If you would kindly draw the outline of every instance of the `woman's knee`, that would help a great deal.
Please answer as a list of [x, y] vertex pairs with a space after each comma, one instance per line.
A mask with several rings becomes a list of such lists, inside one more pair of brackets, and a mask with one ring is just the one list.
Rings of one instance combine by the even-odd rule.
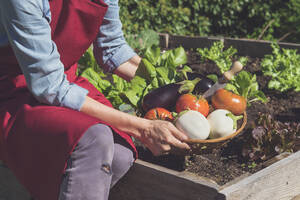
[[101, 154], [105, 153], [112, 158], [114, 153], [114, 142], [113, 135], [112, 131], [109, 126], [102, 124], [96, 124], [87, 129], [87, 130], [82, 137], [78, 143], [78, 144], [75, 150], [78, 150], [89, 151], [89, 154]]
[[101, 124], [93, 125], [85, 132], [71, 156], [68, 162], [67, 168], [64, 175], [60, 189], [60, 200], [75, 199], [107, 199], [107, 197], [113, 174], [111, 169], [114, 152], [114, 143], [113, 134], [111, 130], [108, 126]]
[[115, 143], [115, 149], [114, 156], [112, 164], [112, 168], [113, 174], [111, 186], [112, 188], [119, 180], [119, 179], [123, 177], [127, 172], [133, 164], [134, 160], [134, 155], [131, 149], [128, 148], [122, 145]]
[[115, 149], [113, 162], [116, 162], [112, 164], [120, 165], [131, 166], [133, 164], [134, 160], [134, 155], [132, 150], [128, 148], [116, 143], [115, 145]]

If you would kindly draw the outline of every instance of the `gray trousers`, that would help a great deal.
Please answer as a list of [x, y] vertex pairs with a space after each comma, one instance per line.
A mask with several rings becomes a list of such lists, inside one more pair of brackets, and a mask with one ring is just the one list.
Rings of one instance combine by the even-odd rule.
[[134, 159], [133, 153], [127, 144], [116, 134], [114, 135], [112, 131], [108, 126], [102, 124], [98, 124], [89, 128], [84, 134], [68, 160], [67, 166], [60, 188], [59, 200], [107, 200], [109, 195], [109, 191], [117, 182], [129, 169], [132, 166]]

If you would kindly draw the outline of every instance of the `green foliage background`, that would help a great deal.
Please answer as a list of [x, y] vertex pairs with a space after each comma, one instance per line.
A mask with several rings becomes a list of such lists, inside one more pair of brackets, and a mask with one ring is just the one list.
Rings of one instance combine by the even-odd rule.
[[[201, 36], [221, 36], [243, 38], [258, 38], [268, 40], [277, 40], [283, 37], [285, 42], [300, 42], [300, 0], [205, 0], [127, 0], [120, 0], [119, 4], [121, 8], [120, 11], [121, 20], [123, 24], [123, 29], [126, 34], [135, 34], [146, 29], [151, 29], [160, 32], [180, 35]], [[264, 32], [265, 27], [268, 27]]]

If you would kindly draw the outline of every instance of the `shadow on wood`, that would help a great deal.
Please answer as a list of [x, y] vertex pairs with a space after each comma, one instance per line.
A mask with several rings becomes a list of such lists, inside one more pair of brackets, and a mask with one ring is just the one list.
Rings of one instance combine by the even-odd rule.
[[179, 172], [155, 165], [138, 160], [131, 169], [111, 191], [109, 200], [142, 200], [190, 200], [213, 200], [217, 198], [217, 196], [219, 200], [225, 199], [225, 196], [218, 193], [218, 185], [211, 181], [205, 179], [201, 180], [196, 175], [185, 172]]

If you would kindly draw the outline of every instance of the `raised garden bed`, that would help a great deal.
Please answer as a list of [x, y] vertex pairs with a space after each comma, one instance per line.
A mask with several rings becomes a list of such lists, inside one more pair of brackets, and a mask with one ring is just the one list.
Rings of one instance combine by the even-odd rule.
[[126, 175], [111, 191], [110, 200], [116, 200], [120, 199], [129, 200], [138, 200], [142, 199], [147, 200], [195, 200], [258, 200], [262, 199], [265, 200], [291, 200], [300, 193], [300, 184], [299, 180], [300, 166], [300, 151], [287, 157], [252, 175], [246, 174], [222, 186], [219, 185], [206, 178], [198, 176], [192, 173], [186, 172], [179, 172], [146, 162], [138, 160], [131, 170]]
[[[208, 179], [186, 172], [180, 172], [172, 170], [153, 164], [139, 160], [138, 159], [132, 168], [125, 176], [111, 191], [109, 200], [170, 200], [225, 200], [262, 199], [266, 200], [270, 199], [274, 200], [278, 199], [283, 200], [299, 200], [300, 188], [299, 176], [300, 170], [300, 151], [289, 156], [252, 175], [247, 174], [234, 180], [223, 186], [220, 186]], [[11, 171], [0, 163], [0, 199], [7, 200], [31, 200], [30, 196], [23, 186], [18, 183]]]
[[[217, 38], [195, 37], [173, 36], [161, 34], [161, 47], [168, 49], [183, 46], [188, 52], [188, 65], [195, 70], [205, 75], [213, 73], [220, 74], [214, 63], [199, 63], [199, 56], [193, 49], [209, 47], [216, 41], [224, 41], [225, 48], [231, 46], [237, 49], [238, 55], [250, 57], [245, 70], [255, 74], [260, 88], [269, 99], [269, 103], [254, 102], [247, 110], [248, 123], [242, 133], [225, 145], [210, 152], [204, 152], [200, 154], [192, 154], [188, 156], [171, 155], [155, 157], [147, 150], [139, 145], [140, 158], [129, 172], [111, 192], [110, 200], [120, 199], [129, 200], [145, 199], [172, 200], [180, 199], [191, 200], [230, 199], [234, 200], [253, 199], [291, 199], [300, 193], [300, 152], [292, 153], [284, 153], [264, 160], [260, 162], [254, 162], [247, 160], [242, 156], [243, 148], [241, 144], [247, 142], [251, 136], [254, 122], [260, 115], [265, 113], [272, 114], [275, 120], [282, 122], [300, 122], [300, 92], [289, 91], [279, 92], [267, 88], [268, 78], [263, 76], [260, 70], [260, 61], [263, 56], [272, 52], [271, 43], [266, 41], [243, 40], [227, 38]], [[18, 200], [29, 199], [28, 194], [15, 181], [7, 168], [0, 166], [0, 198], [13, 199], [2, 195], [3, 191], [13, 191], [13, 189], [1, 189], [6, 188], [16, 187], [17, 194], [23, 194], [24, 198], [18, 198]], [[282, 48], [297, 49], [300, 53], [300, 45], [295, 44], [279, 43]], [[2, 177], [11, 180], [11, 182], [3, 181]]]
[[[232, 46], [237, 49], [238, 56], [247, 56], [249, 60], [244, 70], [256, 75], [260, 88], [269, 99], [268, 103], [254, 102], [247, 110], [248, 122], [242, 133], [224, 146], [216, 149], [211, 152], [186, 156], [171, 155], [165, 156], [155, 157], [148, 151], [143, 148], [139, 148], [141, 162], [138, 162], [126, 178], [120, 184], [116, 189], [119, 192], [114, 192], [111, 199], [158, 199], [274, 199], [290, 199], [300, 193], [300, 187], [296, 180], [300, 178], [297, 174], [296, 169], [300, 162], [299, 153], [284, 153], [277, 156], [275, 154], [258, 162], [251, 161], [246, 159], [242, 156], [243, 150], [243, 145], [252, 137], [251, 133], [255, 125], [254, 123], [262, 114], [271, 114], [274, 120], [284, 123], [288, 122], [293, 123], [300, 123], [300, 92], [289, 90], [282, 92], [277, 91], [273, 89], [268, 89], [267, 85], [270, 77], [263, 76], [260, 67], [260, 61], [264, 55], [272, 53], [271, 42], [264, 41], [242, 40], [226, 38], [210, 38], [161, 35], [161, 42], [162, 46], [170, 49], [182, 46], [186, 48], [188, 53], [188, 65], [197, 71], [205, 75], [213, 73], [220, 75], [220, 73], [213, 62], [199, 63], [200, 57], [195, 51], [195, 48], [201, 47], [202, 48], [211, 46], [215, 41], [224, 41], [225, 47]], [[296, 44], [279, 43], [279, 47], [300, 50], [300, 45]], [[127, 197], [120, 195], [123, 187], [126, 188]], [[299, 142], [296, 146], [295, 151], [299, 150]], [[299, 141], [299, 132], [297, 140]]]

